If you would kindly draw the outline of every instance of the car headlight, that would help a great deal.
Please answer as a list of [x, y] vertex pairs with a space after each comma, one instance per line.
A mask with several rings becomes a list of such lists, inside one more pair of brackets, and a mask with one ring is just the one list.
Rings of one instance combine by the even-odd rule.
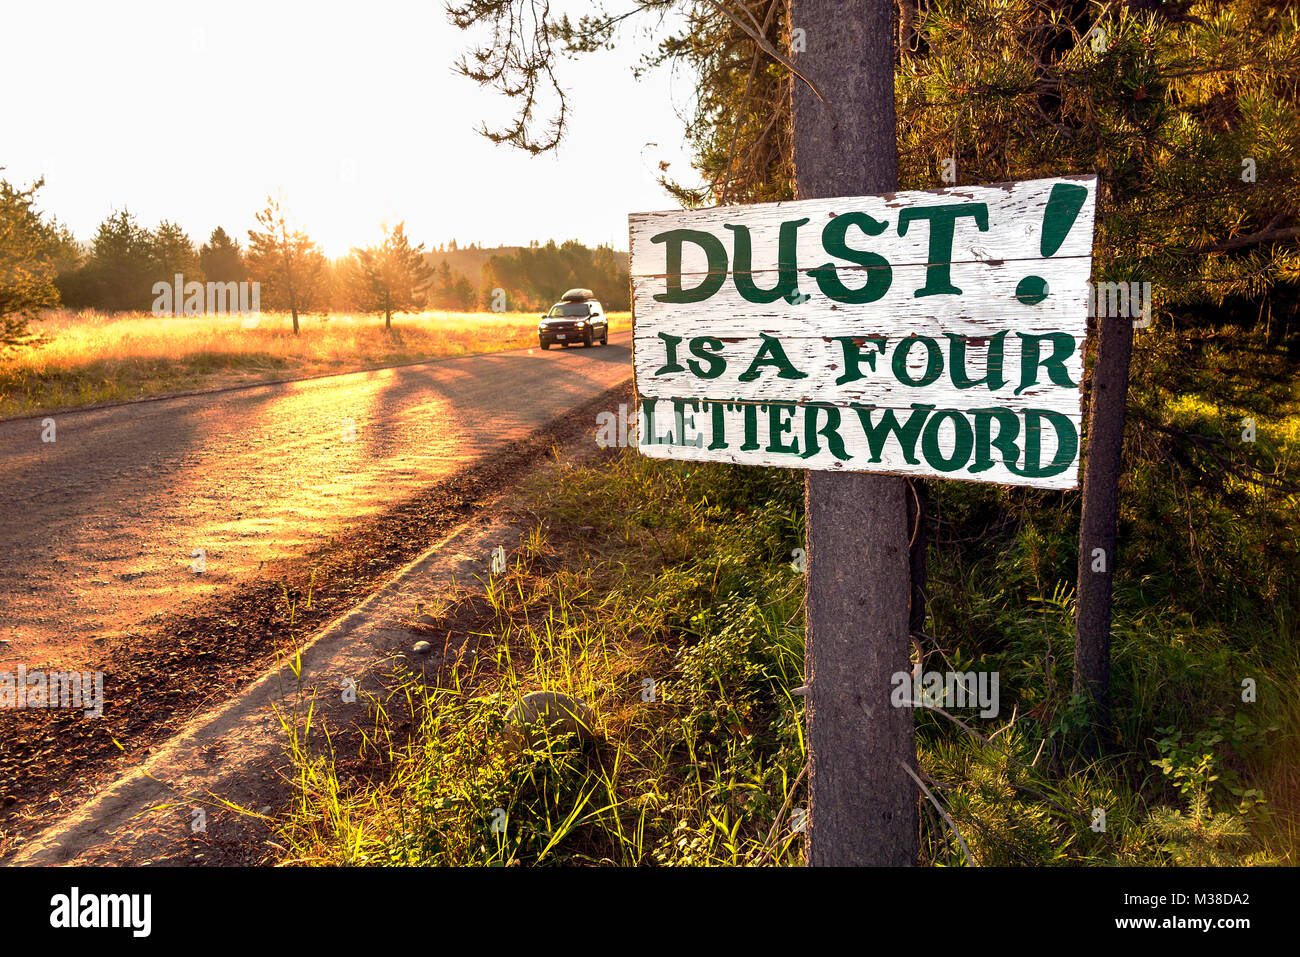
[[586, 320], [580, 319], [576, 323], [577, 327], [581, 328], [586, 325]]

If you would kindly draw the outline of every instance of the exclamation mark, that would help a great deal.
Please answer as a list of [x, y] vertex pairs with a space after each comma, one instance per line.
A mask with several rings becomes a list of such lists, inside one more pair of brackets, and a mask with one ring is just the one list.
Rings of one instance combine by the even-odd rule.
[[[1040, 254], [1044, 257], [1050, 257], [1058, 251], [1074, 224], [1088, 195], [1087, 187], [1072, 184], [1058, 183], [1053, 186], [1044, 211], [1040, 248]], [[1016, 287], [1015, 298], [1026, 305], [1035, 305], [1043, 301], [1050, 291], [1046, 280], [1038, 276], [1031, 275], [1023, 278]]]

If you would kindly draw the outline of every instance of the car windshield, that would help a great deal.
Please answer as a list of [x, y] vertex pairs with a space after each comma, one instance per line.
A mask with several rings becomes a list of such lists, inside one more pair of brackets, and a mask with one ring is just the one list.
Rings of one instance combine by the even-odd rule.
[[586, 317], [589, 313], [589, 306], [585, 303], [560, 303], [553, 306], [549, 313], [549, 317]]

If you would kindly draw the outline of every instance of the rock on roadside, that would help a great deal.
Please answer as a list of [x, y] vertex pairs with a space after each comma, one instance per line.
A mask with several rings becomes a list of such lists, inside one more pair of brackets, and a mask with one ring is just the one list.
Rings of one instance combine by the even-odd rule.
[[536, 746], [545, 741], [547, 728], [553, 734], [574, 733], [584, 742], [596, 739], [596, 716], [594, 710], [585, 702], [564, 693], [552, 691], [536, 691], [526, 695], [508, 711], [505, 717], [506, 724], [503, 734], [507, 749], [511, 751], [521, 750], [525, 745]]

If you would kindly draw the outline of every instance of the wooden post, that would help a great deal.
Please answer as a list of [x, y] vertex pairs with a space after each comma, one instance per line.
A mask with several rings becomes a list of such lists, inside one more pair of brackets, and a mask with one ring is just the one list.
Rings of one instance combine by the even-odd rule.
[[1093, 743], [1104, 747], [1110, 739], [1110, 627], [1118, 513], [1118, 484], [1121, 473], [1126, 401], [1133, 339], [1132, 322], [1127, 316], [1098, 318], [1098, 349], [1091, 382], [1077, 580], [1074, 692], [1090, 700]]
[[[898, 762], [916, 767], [912, 709], [890, 705], [891, 675], [909, 669], [909, 536], [906, 480], [897, 477], [810, 471], [807, 476], [806, 676], [810, 799], [806, 832], [809, 864], [816, 866], [859, 865], [914, 865], [917, 853], [917, 800], [915, 786]], [[803, 199], [889, 192], [898, 187], [894, 96], [894, 4], [889, 0], [791, 0], [791, 28], [803, 29], [806, 47], [794, 63], [826, 100], [824, 104], [802, 79], [793, 80], [794, 152], [798, 197]]]

